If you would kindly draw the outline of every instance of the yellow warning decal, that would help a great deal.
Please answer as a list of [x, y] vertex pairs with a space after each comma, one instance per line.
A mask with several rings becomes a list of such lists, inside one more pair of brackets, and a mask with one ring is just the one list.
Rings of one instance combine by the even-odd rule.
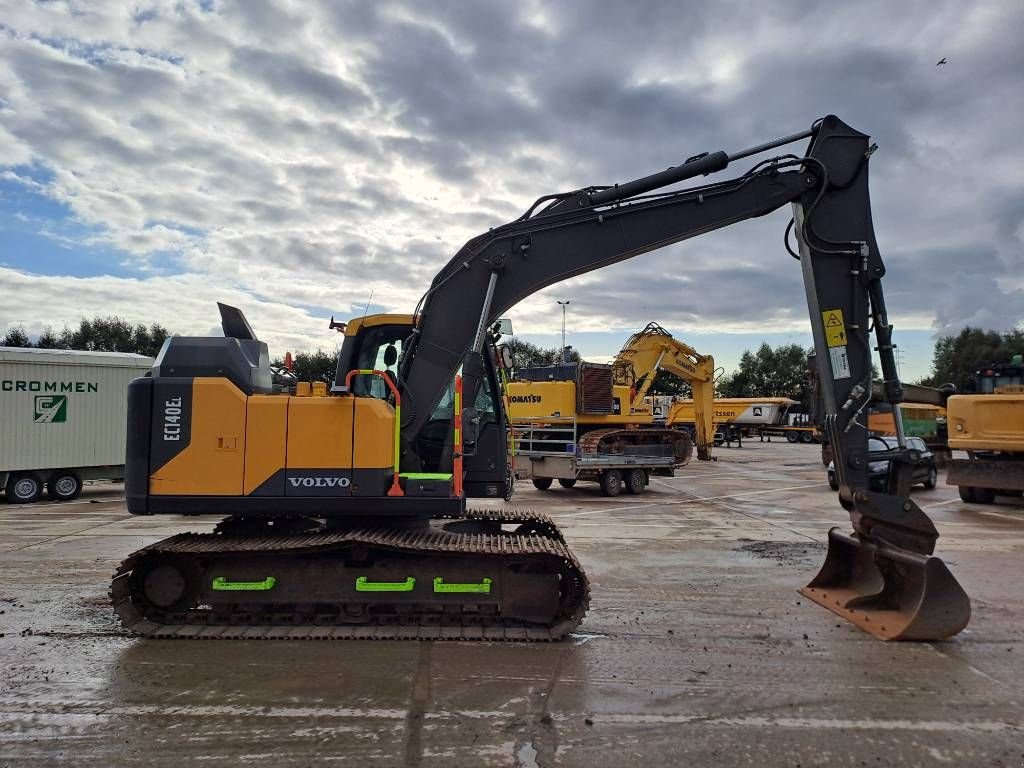
[[844, 346], [848, 343], [842, 309], [825, 310], [822, 314], [827, 344], [830, 347]]

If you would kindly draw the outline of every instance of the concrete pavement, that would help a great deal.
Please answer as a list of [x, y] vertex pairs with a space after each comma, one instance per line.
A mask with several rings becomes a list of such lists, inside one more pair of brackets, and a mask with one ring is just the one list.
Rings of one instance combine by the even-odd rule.
[[727, 766], [1019, 766], [1024, 764], [1024, 504], [986, 507], [961, 503], [952, 487], [914, 493], [941, 530], [938, 551], [973, 598], [972, 624], [952, 642], [928, 644], [882, 644], [796, 594], [822, 563], [826, 530], [849, 522], [827, 486], [816, 445], [745, 442], [742, 449], [719, 449], [717, 462], [689, 465], [674, 478], [656, 478], [646, 495], [602, 498], [594, 484], [540, 492], [520, 482], [514, 504], [550, 512], [560, 524], [592, 580], [592, 609], [577, 633], [567, 642], [542, 645], [425, 642], [143, 641], [122, 633], [105, 599], [109, 577], [119, 560], [138, 547], [183, 530], [210, 530], [216, 520], [127, 515], [117, 487], [94, 487], [73, 504], [0, 507], [0, 765], [180, 765], [193, 761], [214, 765], [502, 766], [722, 765]]

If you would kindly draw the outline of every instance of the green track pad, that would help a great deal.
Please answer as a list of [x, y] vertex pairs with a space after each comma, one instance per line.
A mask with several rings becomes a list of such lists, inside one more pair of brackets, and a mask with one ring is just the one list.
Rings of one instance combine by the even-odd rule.
[[276, 583], [275, 577], [270, 576], [262, 581], [256, 582], [232, 582], [223, 577], [217, 577], [213, 579], [212, 588], [215, 591], [267, 591], [272, 589]]
[[479, 583], [445, 583], [441, 577], [436, 577], [433, 581], [433, 588], [435, 593], [478, 593], [489, 594], [491, 590], [492, 579], [486, 577]]
[[358, 592], [409, 592], [413, 590], [416, 582], [415, 577], [407, 577], [404, 582], [369, 582], [366, 576], [361, 576], [356, 579], [355, 587]]

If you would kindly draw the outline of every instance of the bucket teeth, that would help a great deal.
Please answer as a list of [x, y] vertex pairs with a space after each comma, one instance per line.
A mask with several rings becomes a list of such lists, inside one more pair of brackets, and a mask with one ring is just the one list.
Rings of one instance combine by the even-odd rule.
[[849, 621], [877, 638], [887, 640], [942, 640], [957, 634], [968, 624], [971, 609], [969, 598], [941, 559], [867, 541], [833, 528], [829, 533], [829, 545], [825, 562], [816, 577], [799, 592], [806, 597]]

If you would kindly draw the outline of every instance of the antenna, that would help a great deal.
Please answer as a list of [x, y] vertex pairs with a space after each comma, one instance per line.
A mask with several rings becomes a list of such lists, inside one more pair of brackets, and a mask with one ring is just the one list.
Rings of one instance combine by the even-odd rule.
[[371, 289], [367, 302], [364, 308], [363, 320], [365, 319], [368, 313], [368, 309], [371, 302], [374, 291]]

